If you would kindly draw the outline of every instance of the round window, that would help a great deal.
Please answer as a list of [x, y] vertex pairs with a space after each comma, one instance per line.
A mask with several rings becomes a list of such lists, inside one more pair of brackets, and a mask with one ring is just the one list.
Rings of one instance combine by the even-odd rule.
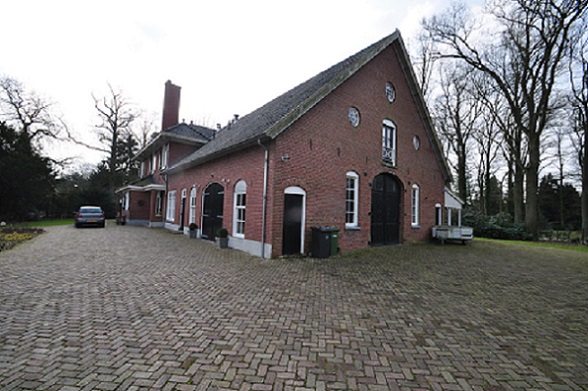
[[394, 86], [389, 81], [388, 83], [387, 81], [385, 90], [386, 92], [386, 96], [389, 102], [392, 103], [395, 99], [396, 94]]
[[419, 137], [415, 135], [413, 138], [413, 146], [415, 150], [419, 150], [420, 148], [420, 139]]
[[354, 107], [350, 107], [348, 113], [348, 117], [350, 122], [353, 127], [357, 127], [359, 125], [360, 121], [360, 114], [358, 109]]

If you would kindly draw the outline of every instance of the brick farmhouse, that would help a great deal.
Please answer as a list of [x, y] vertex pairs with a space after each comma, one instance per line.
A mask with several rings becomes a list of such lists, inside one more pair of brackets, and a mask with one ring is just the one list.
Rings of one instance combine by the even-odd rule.
[[196, 223], [198, 238], [214, 240], [220, 227], [229, 231], [229, 246], [263, 257], [311, 253], [314, 226], [338, 227], [338, 244], [341, 251], [377, 245], [427, 241], [431, 236], [431, 227], [440, 223], [451, 176], [400, 35], [397, 31], [306, 81], [247, 115], [233, 120], [225, 127], [217, 130], [178, 122], [180, 88], [168, 81], [166, 85], [162, 129], [136, 157], [141, 163], [140, 180], [117, 191], [122, 198], [119, 218], [130, 224], [140, 224], [188, 232], [189, 223]]

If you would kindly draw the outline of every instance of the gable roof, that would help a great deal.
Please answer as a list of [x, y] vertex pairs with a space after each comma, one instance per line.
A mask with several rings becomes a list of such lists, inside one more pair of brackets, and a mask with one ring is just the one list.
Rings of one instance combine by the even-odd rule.
[[422, 95], [418, 86], [405, 48], [398, 29], [392, 34], [386, 37], [331, 67], [274, 99], [242, 118], [220, 130], [212, 140], [168, 169], [163, 173], [173, 173], [214, 159], [274, 138], [276, 137], [370, 61], [389, 46], [396, 43], [397, 51], [404, 72], [408, 81], [420, 114], [441, 166], [446, 181], [451, 180], [450, 172], [442, 152]]
[[215, 130], [202, 126], [182, 122], [178, 124], [171, 126], [156, 134], [152, 140], [135, 155], [135, 158], [140, 158], [150, 154], [155, 150], [159, 149], [163, 145], [168, 142], [173, 141], [183, 144], [192, 145], [199, 145], [208, 143], [212, 139], [213, 139], [216, 132]]

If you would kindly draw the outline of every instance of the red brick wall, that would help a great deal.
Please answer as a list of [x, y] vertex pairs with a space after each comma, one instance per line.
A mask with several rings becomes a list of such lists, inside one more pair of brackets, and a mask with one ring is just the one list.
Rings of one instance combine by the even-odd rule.
[[237, 154], [233, 154], [221, 160], [216, 160], [170, 176], [169, 181], [169, 190], [177, 190], [176, 209], [174, 223], [179, 224], [181, 194], [181, 189], [186, 189], [187, 193], [185, 221], [187, 227], [189, 219], [189, 198], [191, 186], [196, 186], [196, 222], [201, 229], [202, 220], [202, 195], [205, 188], [212, 183], [220, 183], [224, 188], [223, 224], [232, 236], [233, 228], [233, 197], [235, 184], [240, 180], [245, 180], [247, 188], [245, 239], [261, 241], [264, 158], [265, 151], [260, 146], [255, 146]]
[[164, 98], [162, 118], [162, 130], [164, 130], [171, 126], [175, 125], [179, 123], [179, 109], [180, 103], [181, 87], [174, 85], [169, 79], [165, 84]]
[[[162, 222], [165, 214], [165, 210], [162, 209], [162, 213], [158, 215], [156, 215], [156, 213], [157, 193], [160, 192], [155, 190], [149, 192], [149, 197], [150, 203], [149, 208], [150, 206], [149, 215], [149, 220], [152, 222]], [[165, 194], [162, 194], [162, 207], [163, 209]]]
[[129, 202], [130, 202], [127, 219], [135, 220], [149, 220], [150, 192], [130, 192]]
[[170, 143], [168, 162], [168, 167], [173, 165], [188, 155], [192, 152], [198, 148], [193, 145], [188, 145], [176, 143]]
[[[289, 186], [299, 186], [307, 192], [305, 249], [310, 249], [311, 226], [328, 225], [345, 228], [345, 181], [347, 171], [354, 171], [360, 176], [359, 191], [359, 230], [342, 230], [339, 236], [339, 244], [343, 251], [368, 245], [370, 240], [371, 182], [379, 173], [389, 173], [395, 175], [403, 185], [401, 208], [401, 241], [423, 241], [430, 237], [430, 228], [435, 222], [435, 203], [443, 203], [444, 179], [431, 144], [423, 126], [404, 75], [396, 58], [393, 48], [388, 48], [334, 91], [285, 132], [276, 139], [274, 197], [276, 201], [273, 216], [274, 255], [281, 254], [281, 237], [284, 189]], [[384, 119], [392, 120], [397, 125], [397, 168], [390, 168], [382, 165], [382, 124]], [[420, 215], [420, 228], [411, 228], [411, 188], [413, 183], [417, 183], [421, 190]], [[361, 115], [360, 125], [356, 128], [352, 127], [347, 116], [349, 106], [357, 107]], [[389, 103], [385, 94], [385, 85], [388, 80], [396, 87], [396, 101]], [[421, 149], [416, 152], [411, 143], [415, 135], [420, 136]], [[278, 159], [284, 154], [291, 158], [284, 163]]]
[[[306, 190], [305, 253], [311, 249], [311, 226], [331, 225], [341, 228], [339, 244], [342, 251], [367, 246], [370, 241], [371, 183], [378, 174], [387, 173], [394, 175], [402, 185], [401, 202], [401, 242], [407, 242], [427, 240], [435, 220], [435, 203], [443, 203], [444, 179], [405, 78], [393, 48], [389, 47], [319, 103], [269, 145], [270, 155], [269, 186], [267, 214], [266, 242], [273, 244], [272, 256], [282, 255], [282, 229], [284, 190], [290, 186], [298, 186]], [[201, 227], [202, 192], [211, 182], [218, 182], [225, 187], [224, 210], [224, 225], [232, 232], [234, 186], [240, 178], [247, 182], [246, 239], [261, 241], [264, 150], [258, 146], [171, 176], [169, 180], [169, 190], [177, 190], [175, 225], [179, 223], [180, 190], [185, 187], [188, 195], [193, 184], [197, 189], [197, 224]], [[345, 194], [346, 174], [349, 170], [359, 174], [359, 230], [345, 230]], [[382, 165], [382, 126], [384, 118], [391, 120], [397, 125], [397, 166], [393, 168]], [[411, 186], [417, 182], [421, 191], [420, 214], [420, 228], [411, 228]], [[361, 123], [356, 129], [348, 121], [349, 106], [357, 107], [361, 114]], [[386, 81], [392, 82], [396, 89], [396, 101], [389, 103], [384, 92]], [[421, 140], [420, 150], [415, 151], [411, 142], [416, 134]], [[282, 155], [290, 158], [282, 162]], [[188, 205], [185, 216], [189, 216]]]
[[[197, 147], [193, 145], [188, 145], [176, 143], [170, 143], [168, 161], [167, 166], [169, 167], [176, 163], [197, 149]], [[156, 159], [156, 165], [153, 171], [153, 176], [155, 183], [160, 184], [166, 183], [160, 175], [161, 157], [161, 148], [155, 151]], [[151, 170], [153, 159], [153, 153], [143, 160], [144, 164], [143, 165], [144, 171], [140, 173], [141, 177], [145, 177], [151, 174]]]

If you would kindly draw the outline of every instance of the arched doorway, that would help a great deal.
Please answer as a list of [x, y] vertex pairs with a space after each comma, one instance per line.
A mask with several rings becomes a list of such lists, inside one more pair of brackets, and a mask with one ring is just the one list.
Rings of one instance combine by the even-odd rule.
[[282, 255], [300, 254], [304, 252], [304, 239], [305, 217], [305, 201], [306, 193], [301, 187], [289, 187], [285, 189], [284, 200], [283, 232], [282, 251]]
[[371, 245], [383, 245], [396, 244], [400, 243], [400, 213], [401, 193], [402, 185], [395, 177], [389, 174], [380, 174], [374, 178], [372, 185], [371, 225]]
[[203, 192], [203, 207], [201, 233], [203, 239], [214, 241], [217, 230], [223, 227], [224, 187], [217, 183], [213, 183], [207, 186]]

